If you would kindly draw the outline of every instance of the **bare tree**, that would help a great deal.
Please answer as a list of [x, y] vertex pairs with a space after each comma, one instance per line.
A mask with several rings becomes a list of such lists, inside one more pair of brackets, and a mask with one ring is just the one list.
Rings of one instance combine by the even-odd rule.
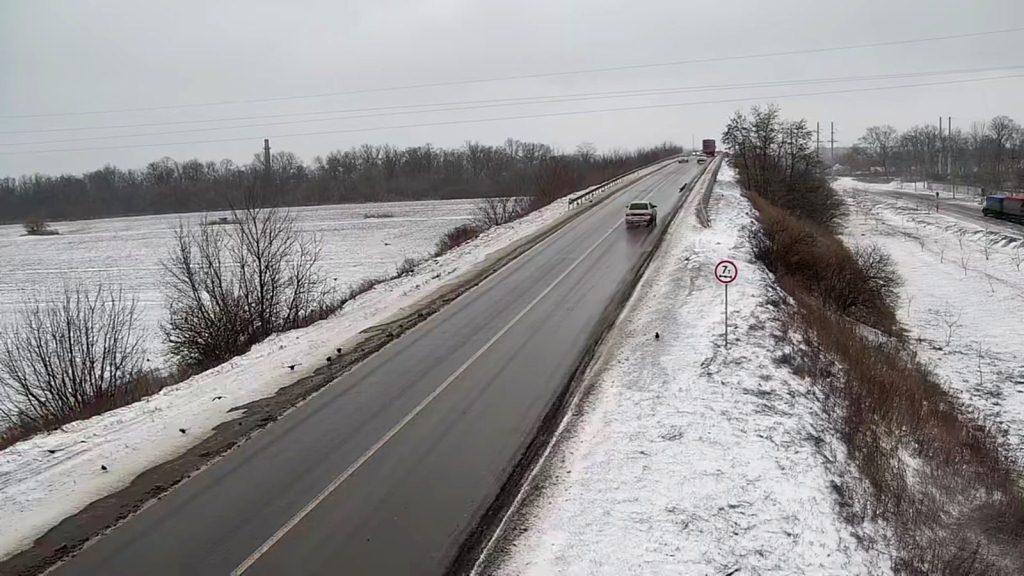
[[321, 245], [318, 237], [300, 233], [290, 213], [274, 208], [262, 208], [250, 195], [243, 209], [233, 211], [232, 216], [237, 223], [229, 232], [220, 227], [179, 228], [174, 246], [165, 262], [165, 296], [168, 303], [168, 319], [162, 327], [169, 351], [182, 365], [192, 368], [205, 368], [243, 352], [272, 333], [296, 327], [310, 314], [330, 304], [331, 294], [325, 278], [319, 272]]
[[32, 301], [0, 336], [0, 415], [7, 425], [29, 426], [42, 430], [125, 393], [141, 373], [145, 356], [143, 331], [139, 327], [136, 300], [125, 296], [121, 290], [110, 290], [100, 286], [94, 290], [65, 286], [62, 292]]
[[477, 207], [477, 220], [486, 228], [503, 224], [513, 221], [526, 213], [530, 205], [530, 199], [525, 197], [494, 197], [483, 199]]
[[932, 314], [944, 329], [945, 338], [944, 347], [948, 348], [951, 344], [957, 332], [962, 325], [961, 318], [962, 320], [963, 311], [959, 309], [955, 311], [951, 310], [947, 302], [946, 308], [939, 310], [932, 310]]
[[889, 173], [889, 162], [894, 149], [897, 145], [899, 137], [898, 132], [895, 127], [888, 125], [872, 126], [868, 128], [863, 136], [859, 139], [858, 143], [865, 149], [878, 161], [882, 164], [883, 170], [887, 177]]

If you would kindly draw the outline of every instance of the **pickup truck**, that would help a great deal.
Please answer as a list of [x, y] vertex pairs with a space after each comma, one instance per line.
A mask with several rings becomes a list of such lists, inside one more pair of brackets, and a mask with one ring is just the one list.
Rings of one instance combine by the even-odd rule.
[[650, 227], [655, 226], [657, 221], [657, 206], [651, 202], [645, 201], [635, 201], [628, 204], [625, 215], [625, 223], [627, 227], [635, 225], [644, 225]]

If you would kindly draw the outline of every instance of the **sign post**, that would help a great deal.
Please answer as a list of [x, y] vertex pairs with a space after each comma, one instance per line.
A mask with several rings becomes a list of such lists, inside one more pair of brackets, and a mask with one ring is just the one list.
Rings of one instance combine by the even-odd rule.
[[724, 286], [725, 294], [725, 347], [728, 348], [728, 286], [738, 278], [738, 269], [736, 263], [730, 260], [721, 260], [715, 265], [714, 274], [717, 281]]

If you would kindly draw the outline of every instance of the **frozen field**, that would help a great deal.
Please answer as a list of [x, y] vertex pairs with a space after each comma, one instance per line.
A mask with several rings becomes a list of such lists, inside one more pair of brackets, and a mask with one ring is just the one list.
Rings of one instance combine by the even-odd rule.
[[[165, 310], [160, 290], [161, 272], [160, 261], [167, 253], [179, 223], [195, 224], [227, 214], [223, 212], [211, 212], [133, 217], [53, 223], [61, 234], [57, 236], [27, 237], [20, 225], [0, 225], [0, 326], [9, 321], [18, 308], [34, 296], [44, 297], [65, 283], [120, 285], [138, 301], [142, 323], [147, 332], [150, 352], [154, 362], [159, 362], [162, 347], [159, 326]], [[301, 230], [318, 234], [323, 238], [323, 264], [333, 283], [341, 290], [363, 279], [391, 272], [405, 257], [420, 257], [431, 253], [437, 240], [443, 232], [473, 217], [477, 200], [453, 200], [321, 206], [291, 209]], [[392, 215], [386, 218], [366, 218], [367, 214], [386, 214]]]

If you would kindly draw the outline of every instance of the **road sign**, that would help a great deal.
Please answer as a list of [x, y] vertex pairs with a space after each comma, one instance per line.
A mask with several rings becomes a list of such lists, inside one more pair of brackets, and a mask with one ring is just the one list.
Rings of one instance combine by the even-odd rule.
[[725, 347], [728, 348], [728, 288], [731, 283], [735, 282], [738, 276], [738, 268], [734, 261], [728, 260], [721, 260], [716, 265], [714, 269], [714, 273], [716, 280], [724, 286], [725, 292], [725, 305], [724, 309], [725, 323]]
[[716, 280], [722, 284], [727, 285], [735, 281], [738, 276], [738, 269], [735, 263], [730, 260], [722, 260], [716, 264], [714, 272]]

